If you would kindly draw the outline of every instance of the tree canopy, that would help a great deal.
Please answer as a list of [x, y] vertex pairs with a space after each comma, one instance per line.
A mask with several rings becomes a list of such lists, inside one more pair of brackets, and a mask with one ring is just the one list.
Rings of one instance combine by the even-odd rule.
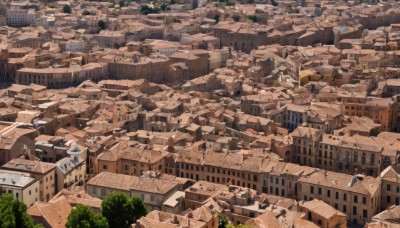
[[41, 227], [41, 225], [35, 225], [32, 218], [27, 214], [27, 208], [25, 204], [17, 199], [15, 199], [9, 194], [3, 194], [0, 198], [0, 227], [11, 228], [28, 228]]
[[226, 228], [226, 227], [229, 223], [229, 221], [226, 215], [222, 214], [220, 214], [218, 218], [219, 223], [218, 224], [218, 228]]
[[254, 15], [250, 16], [248, 16], [248, 19], [252, 20], [253, 22], [257, 22], [257, 17]]
[[109, 228], [108, 223], [106, 218], [105, 218], [101, 215], [94, 212], [90, 207], [82, 205], [78, 205], [73, 209], [68, 217], [66, 227], [69, 228]]
[[240, 20], [240, 16], [239, 15], [236, 15], [232, 16], [232, 17], [235, 22], [238, 22]]
[[71, 7], [68, 5], [64, 5], [63, 8], [63, 12], [69, 14], [71, 13]]
[[154, 14], [159, 13], [161, 9], [158, 7], [153, 7], [155, 8], [150, 7], [147, 5], [143, 5], [140, 10], [143, 15]]
[[146, 215], [147, 213], [147, 212], [146, 208], [142, 199], [136, 196], [135, 196], [131, 198], [132, 203], [134, 208], [133, 213], [135, 217], [134, 218], [135, 221], [141, 217]]
[[104, 21], [103, 20], [99, 20], [98, 22], [98, 26], [100, 30], [104, 30], [106, 25]]
[[169, 6], [168, 8], [168, 5], [164, 3], [163, 2], [160, 6], [160, 10], [163, 11], [170, 11], [171, 10]]
[[218, 24], [219, 20], [220, 16], [217, 14], [213, 17], [214, 19], [214, 21], [215, 19]]
[[83, 16], [87, 15], [91, 15], [91, 13], [87, 10], [86, 9], [82, 11], [82, 15], [85, 15]]
[[103, 216], [107, 218], [110, 228], [121, 228], [130, 227], [131, 224], [135, 223], [137, 219], [147, 214], [143, 201], [137, 197], [129, 198], [125, 193], [117, 192], [107, 195], [103, 201], [101, 207], [101, 212]]

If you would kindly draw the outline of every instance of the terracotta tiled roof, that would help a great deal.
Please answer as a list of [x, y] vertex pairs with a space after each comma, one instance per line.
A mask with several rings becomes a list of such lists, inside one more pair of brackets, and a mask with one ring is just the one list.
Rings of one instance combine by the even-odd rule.
[[56, 228], [64, 228], [67, 221], [67, 219], [72, 209], [72, 208], [65, 197], [60, 197], [60, 198], [50, 203], [36, 202], [32, 207], [28, 209], [27, 213], [34, 217], [42, 217], [42, 219], [46, 221], [51, 227]]
[[315, 213], [328, 220], [329, 219], [334, 216], [337, 216], [346, 217], [346, 215], [320, 200], [316, 199], [310, 201], [304, 202], [299, 206], [305, 208], [314, 213]]

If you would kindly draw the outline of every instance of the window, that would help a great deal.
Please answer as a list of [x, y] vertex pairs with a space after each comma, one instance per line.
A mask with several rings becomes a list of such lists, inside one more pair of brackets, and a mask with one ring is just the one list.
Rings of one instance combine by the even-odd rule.
[[366, 204], [366, 197], [363, 197], [362, 199], [362, 203], [365, 204]]
[[338, 204], [336, 202], [334, 205], [334, 208], [338, 210]]
[[353, 215], [357, 215], [357, 207], [355, 206], [353, 206]]
[[335, 195], [335, 199], [338, 199], [339, 197], [339, 192], [336, 192]]
[[386, 201], [387, 203], [391, 203], [391, 197], [389, 196], [387, 196]]
[[362, 154], [362, 164], [366, 164], [366, 156], [364, 152]]
[[327, 193], [327, 197], [330, 197], [330, 190], [328, 190]]
[[318, 188], [318, 194], [321, 195], [322, 193], [322, 189], [320, 188]]
[[16, 198], [19, 198], [19, 193], [16, 193]]
[[319, 220], [317, 221], [318, 225], [322, 225], [322, 220]]
[[356, 151], [354, 154], [354, 163], [358, 163], [358, 154]]
[[106, 195], [106, 190], [105, 189], [101, 189], [101, 195], [104, 196]]
[[343, 198], [344, 201], [348, 200], [347, 199], [347, 195], [348, 194], [344, 193]]
[[354, 196], [354, 203], [358, 203], [358, 196]]
[[346, 213], [347, 209], [347, 208], [344, 204], [343, 206], [343, 213]]
[[154, 195], [151, 195], [150, 198], [151, 201], [154, 201]]
[[368, 211], [367, 210], [363, 210], [363, 218], [367, 218], [368, 216]]
[[314, 185], [313, 187], [312, 185], [310, 190], [313, 195], [314, 193]]
[[107, 165], [103, 165], [103, 170], [107, 170], [108, 169]]
[[282, 186], [285, 186], [285, 180], [283, 179], [280, 181], [282, 182]]
[[387, 184], [387, 191], [391, 191], [391, 185], [389, 184]]

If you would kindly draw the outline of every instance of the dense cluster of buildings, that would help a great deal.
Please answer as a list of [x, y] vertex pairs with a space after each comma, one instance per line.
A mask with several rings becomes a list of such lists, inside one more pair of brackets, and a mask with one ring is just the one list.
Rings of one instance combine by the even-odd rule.
[[64, 227], [71, 210], [78, 204], [86, 205], [99, 213], [102, 200], [112, 192], [119, 191], [142, 199], [149, 213], [131, 226], [139, 228], [166, 227], [217, 228], [220, 215], [225, 215], [233, 225], [245, 224], [251, 227], [344, 227], [362, 225], [371, 228], [400, 226], [400, 4], [394, 1], [286, 1], [276, 0], [238, 1], [214, 1], [180, 0], [168, 2], [132, 1], [106, 2], [72, 0], [51, 2], [29, 1], [4, 1], [0, 6], [0, 193], [9, 193], [26, 204], [35, 222], [47, 227]]

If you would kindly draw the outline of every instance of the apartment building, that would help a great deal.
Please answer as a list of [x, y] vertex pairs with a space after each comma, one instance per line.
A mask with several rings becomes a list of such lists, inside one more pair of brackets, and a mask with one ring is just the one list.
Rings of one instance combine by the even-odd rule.
[[384, 210], [394, 205], [400, 205], [400, 166], [398, 165], [393, 165], [388, 167], [384, 170], [382, 172], [380, 175], [382, 182], [381, 187], [382, 185], [381, 196], [381, 207], [380, 209]]
[[35, 179], [28, 173], [18, 172], [6, 170], [0, 170], [0, 179], [3, 181], [0, 184], [0, 192], [3, 194], [7, 193], [12, 195], [15, 198], [25, 203], [29, 208], [36, 202], [40, 199], [40, 195], [39, 191], [40, 187], [39, 180]]
[[370, 220], [379, 210], [379, 206], [381, 201], [380, 196], [381, 190], [380, 179], [367, 176], [359, 175], [354, 176], [327, 171], [317, 170], [309, 175], [301, 176], [296, 182], [295, 187], [297, 190], [297, 199], [300, 200], [302, 199], [306, 201], [308, 200], [317, 199], [321, 200], [347, 215], [347, 220], [357, 224], [363, 224]]
[[148, 211], [157, 210], [161, 210], [163, 203], [171, 196], [178, 191], [179, 183], [174, 181], [167, 181], [155, 178], [130, 176], [130, 175], [119, 174], [107, 172], [103, 172], [90, 179], [87, 183], [87, 193], [94, 197], [102, 199], [112, 192], [123, 192], [130, 196], [137, 196], [141, 198], [146, 206]]
[[304, 165], [321, 168], [327, 170], [350, 174], [362, 174], [377, 177], [384, 168], [395, 163], [399, 152], [396, 148], [396, 143], [397, 133], [384, 132], [375, 137], [371, 137], [360, 135], [339, 135], [323, 134], [320, 130], [307, 127], [299, 127], [291, 133], [293, 140], [293, 145], [292, 158], [294, 162]]
[[306, 124], [310, 127], [315, 128], [325, 133], [331, 133], [342, 126], [342, 122], [343, 116], [340, 110], [330, 107], [325, 107], [316, 105], [308, 106], [304, 105], [288, 104], [283, 109], [283, 126], [291, 132], [296, 129], [296, 128]]
[[343, 103], [345, 110], [345, 115], [362, 117], [363, 116], [369, 117], [376, 122], [381, 123], [381, 131], [395, 131], [397, 127], [397, 123], [398, 103], [394, 98], [385, 98], [367, 97], [367, 94], [364, 92], [360, 92], [338, 91], [338, 101]]
[[56, 165], [51, 163], [42, 162], [35, 160], [29, 160], [22, 158], [17, 158], [8, 162], [1, 167], [1, 169], [6, 170], [16, 171], [30, 174], [32, 178], [39, 180], [39, 200], [43, 202], [49, 201], [56, 193], [56, 187], [55, 183], [56, 183], [55, 177], [56, 171]]
[[76, 185], [83, 185], [85, 181], [86, 169], [86, 161], [80, 157], [84, 151], [77, 146], [72, 146], [67, 152], [70, 156], [62, 159], [56, 162], [56, 176], [57, 192], [61, 191], [63, 188], [67, 188]]
[[107, 78], [108, 76], [108, 65], [100, 63], [89, 63], [82, 66], [77, 65], [73, 65], [68, 68], [45, 68], [41, 69], [31, 68], [22, 68], [17, 71], [15, 79], [16, 83], [26, 85], [33, 84], [31, 83], [45, 86], [49, 88], [58, 88], [72, 86], [76, 86], [86, 80], [91, 80], [97, 82]]
[[16, 158], [22, 155], [29, 156], [33, 156], [35, 147], [34, 142], [34, 138], [36, 135], [36, 130], [32, 128], [22, 126], [18, 123], [4, 122], [0, 122], [0, 132], [3, 142], [0, 146], [0, 164], [2, 165], [6, 163], [12, 159]]
[[162, 150], [147, 149], [143, 147], [138, 147], [135, 145], [131, 145], [127, 142], [121, 142], [116, 144], [110, 148], [104, 151], [99, 155], [97, 157], [97, 169], [95, 174], [102, 172], [109, 172], [118, 173], [137, 176], [141, 176], [144, 172], [149, 171], [162, 172], [165, 167], [165, 158], [170, 153]]
[[26, 26], [30, 25], [34, 21], [36, 17], [36, 13], [34, 9], [7, 9], [6, 16], [6, 22], [8, 26]]
[[[214, 183], [229, 184], [250, 188], [261, 192], [261, 184], [260, 184], [262, 168], [267, 165], [270, 159], [248, 156], [243, 154], [223, 153], [210, 152], [188, 151], [180, 151], [175, 162], [178, 168], [178, 176], [193, 179], [197, 181], [204, 180]], [[222, 164], [221, 161], [225, 161]]]
[[347, 226], [346, 215], [338, 210], [328, 205], [321, 200], [313, 199], [314, 200], [304, 202], [304, 201], [300, 202], [299, 206], [299, 210], [303, 212], [307, 215], [307, 220], [311, 221], [323, 228], [346, 228]]
[[292, 161], [299, 164], [304, 165], [316, 167], [317, 163], [317, 158], [315, 153], [318, 148], [319, 139], [320, 141], [322, 134], [318, 129], [306, 127], [298, 127], [290, 134], [293, 138], [293, 142]]

